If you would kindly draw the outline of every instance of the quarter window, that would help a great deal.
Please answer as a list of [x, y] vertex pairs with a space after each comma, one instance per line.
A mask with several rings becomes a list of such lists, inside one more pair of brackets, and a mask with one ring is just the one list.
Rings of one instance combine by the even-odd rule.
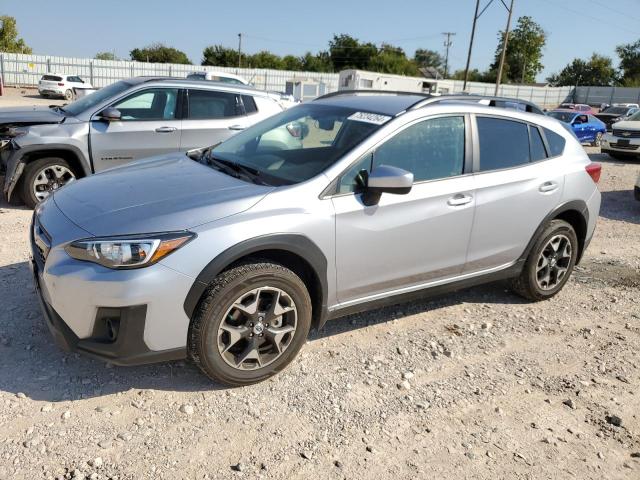
[[121, 112], [123, 121], [140, 120], [168, 120], [175, 119], [178, 93], [178, 89], [162, 89], [149, 89], [137, 92], [131, 95], [113, 106]]
[[245, 111], [245, 114], [251, 114], [257, 112], [257, 108], [256, 103], [253, 97], [249, 95], [242, 95], [242, 99]]
[[564, 138], [556, 133], [548, 129], [544, 128], [544, 133], [546, 137], [549, 148], [549, 152], [551, 157], [562, 155], [566, 142]]
[[537, 161], [542, 160], [547, 158], [546, 150], [540, 132], [538, 128], [531, 125], [529, 126], [530, 138], [530, 151], [531, 161]]
[[189, 90], [189, 119], [218, 119], [235, 117], [243, 115], [240, 100], [240, 96], [233, 93], [207, 90]]
[[501, 119], [486, 117], [477, 117], [480, 152], [480, 171], [486, 171], [513, 167], [529, 163], [530, 158], [528, 125], [524, 123]]

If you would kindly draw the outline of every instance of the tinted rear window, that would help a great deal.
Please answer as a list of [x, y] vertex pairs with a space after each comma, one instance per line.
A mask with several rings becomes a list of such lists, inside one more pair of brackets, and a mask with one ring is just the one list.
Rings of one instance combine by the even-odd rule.
[[480, 149], [480, 171], [484, 171], [508, 168], [528, 163], [530, 158], [529, 145], [529, 136], [527, 124], [508, 120], [486, 117], [477, 117]]
[[185, 78], [189, 79], [196, 80], [205, 80], [206, 78], [205, 74], [190, 74]]
[[550, 152], [550, 156], [558, 156], [562, 154], [565, 146], [566, 141], [563, 137], [548, 129], [544, 128], [544, 132], [546, 137]]
[[42, 78], [42, 80], [50, 81], [54, 81], [58, 82], [62, 81], [62, 77], [58, 76], [50, 75], [44, 75]]

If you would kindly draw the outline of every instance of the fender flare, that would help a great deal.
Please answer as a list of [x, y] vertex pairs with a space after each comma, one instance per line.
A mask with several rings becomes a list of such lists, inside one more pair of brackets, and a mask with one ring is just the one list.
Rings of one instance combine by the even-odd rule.
[[[549, 222], [556, 217], [561, 214], [568, 211], [576, 211], [581, 214], [587, 226], [589, 221], [589, 214], [588, 207], [585, 201], [581, 200], [572, 200], [558, 206], [549, 213], [546, 216], [541, 222], [532, 236], [527, 246], [517, 262], [523, 265], [535, 243], [542, 232]], [[579, 262], [586, 247], [586, 243], [587, 239], [585, 238], [585, 244], [583, 245], [576, 263]]]
[[23, 147], [14, 146], [11, 154], [7, 161], [6, 172], [3, 191], [8, 201], [10, 199], [13, 191], [24, 170], [26, 163], [24, 157], [32, 153], [39, 153], [41, 152], [45, 154], [49, 151], [67, 151], [72, 153], [78, 158], [83, 171], [82, 173], [87, 176], [93, 173], [92, 168], [85, 154], [77, 147], [73, 145], [53, 143], [47, 144], [28, 145]]
[[183, 307], [187, 316], [191, 319], [201, 298], [212, 281], [228, 266], [241, 258], [256, 252], [266, 250], [278, 250], [292, 253], [306, 261], [312, 268], [319, 283], [321, 302], [320, 311], [313, 315], [318, 329], [323, 325], [328, 317], [327, 300], [327, 259], [319, 247], [307, 237], [301, 234], [268, 234], [243, 241], [225, 250], [208, 263], [196, 278], [185, 299]]

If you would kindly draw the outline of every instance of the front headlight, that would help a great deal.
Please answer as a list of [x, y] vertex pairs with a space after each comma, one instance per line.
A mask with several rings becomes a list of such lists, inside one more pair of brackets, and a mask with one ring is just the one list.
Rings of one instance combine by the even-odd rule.
[[126, 269], [146, 267], [155, 263], [186, 244], [195, 237], [195, 233], [182, 231], [158, 234], [113, 237], [82, 239], [71, 243], [65, 247], [65, 251], [73, 258], [84, 261], [93, 262], [112, 269]]

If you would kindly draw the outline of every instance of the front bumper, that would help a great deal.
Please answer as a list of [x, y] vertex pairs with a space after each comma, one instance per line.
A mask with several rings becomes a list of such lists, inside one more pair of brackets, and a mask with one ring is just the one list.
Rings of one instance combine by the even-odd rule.
[[[137, 270], [112, 270], [87, 262], [83, 262], [70, 258], [64, 250], [64, 244], [55, 244], [56, 234], [64, 227], [65, 220], [60, 218], [58, 226], [51, 223], [51, 201], [47, 201], [44, 215], [34, 217], [31, 233], [32, 272], [37, 293], [46, 323], [57, 343], [66, 350], [81, 352], [120, 365], [135, 365], [186, 358], [186, 343], [189, 321], [181, 306], [193, 280], [159, 264]], [[53, 226], [51, 233], [39, 222], [39, 217]], [[76, 226], [75, 237], [79, 237]]]
[[640, 155], [640, 138], [627, 138], [617, 137], [610, 133], [608, 133], [602, 137], [601, 149], [602, 153], [607, 153], [612, 152], [624, 154], [636, 154]]

